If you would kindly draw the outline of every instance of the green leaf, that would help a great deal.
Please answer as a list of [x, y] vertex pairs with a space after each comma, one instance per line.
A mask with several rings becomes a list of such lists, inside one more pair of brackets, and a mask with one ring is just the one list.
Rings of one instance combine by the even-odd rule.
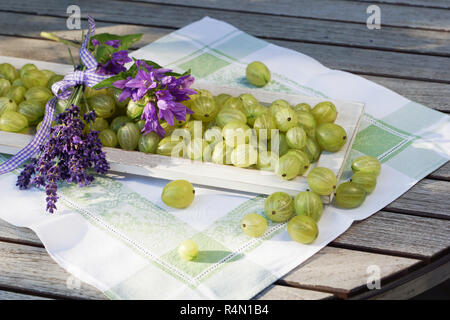
[[[121, 50], [128, 50], [133, 44], [137, 42], [141, 39], [143, 34], [131, 34], [122, 36], [113, 34], [106, 33], [102, 33], [94, 36], [90, 39], [96, 39], [102, 44], [109, 40], [119, 40], [121, 41], [120, 46], [116, 49], [114, 49], [118, 51]], [[91, 42], [90, 45], [90, 49], [93, 50], [93, 46]]]
[[105, 45], [101, 45], [97, 47], [96, 56], [95, 55], [96, 60], [100, 63], [105, 63], [111, 59], [112, 55], [115, 51], [116, 49], [113, 48], [113, 47]]
[[125, 80], [127, 77], [126, 72], [123, 72], [119, 74], [111, 77], [102, 81], [98, 83], [94, 86], [91, 88], [93, 89], [112, 88], [113, 86], [114, 88], [113, 83], [119, 80]]

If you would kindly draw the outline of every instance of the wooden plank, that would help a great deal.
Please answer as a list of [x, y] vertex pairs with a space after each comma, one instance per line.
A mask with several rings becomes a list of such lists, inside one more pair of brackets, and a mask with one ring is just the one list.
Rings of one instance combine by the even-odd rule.
[[422, 7], [433, 8], [437, 8], [450, 9], [450, 2], [447, 0], [357, 0], [355, 1], [366, 2], [373, 4], [377, 4], [378, 3], [382, 4], [385, 3], [390, 4], [405, 5]]
[[450, 181], [450, 162], [448, 162], [442, 166], [438, 169], [429, 175], [428, 178], [438, 179], [441, 180]]
[[450, 247], [450, 221], [446, 220], [427, 218], [396, 213], [381, 211], [362, 221], [354, 222], [350, 228], [331, 243], [336, 246], [355, 249], [409, 257], [420, 259], [430, 259], [440, 253], [442, 253]]
[[390, 282], [378, 290], [374, 290], [362, 293], [351, 298], [352, 299], [388, 300], [404, 300], [412, 298], [450, 279], [450, 255], [446, 255], [438, 260], [431, 263], [423, 267], [408, 273], [407, 275], [396, 280]]
[[409, 80], [385, 77], [362, 75], [366, 79], [370, 80], [390, 89], [411, 100], [417, 102], [441, 112], [450, 113], [450, 90], [450, 84], [434, 83], [422, 81]]
[[[293, 42], [274, 40], [273, 43], [298, 51], [311, 56], [331, 68], [368, 75], [389, 76], [418, 80], [422, 80], [438, 82], [450, 83], [450, 73], [446, 72], [450, 67], [450, 59], [442, 57], [429, 56], [372, 50]], [[0, 45], [3, 55], [13, 56], [38, 60], [50, 61], [64, 63], [69, 63], [70, 59], [66, 48], [62, 44], [46, 41], [5, 36], [0, 36]]]
[[[365, 25], [368, 17], [366, 11], [369, 4], [360, 2], [339, 0], [323, 0], [319, 1], [311, 0], [279, 0], [275, 2], [270, 0], [260, 0], [256, 3], [252, 1], [231, 0], [227, 1], [193, 0], [138, 0], [151, 3], [171, 4], [193, 8], [218, 8], [231, 11], [263, 13], [271, 15], [281, 15], [329, 20], [336, 21], [343, 21], [361, 23]], [[448, 12], [433, 8], [420, 8], [387, 4], [379, 4], [382, 13], [381, 24], [386, 26], [390, 25], [400, 27], [421, 28], [428, 29], [449, 30], [450, 12]]]
[[104, 295], [99, 291], [88, 284], [82, 283], [78, 286], [67, 284], [73, 277], [54, 262], [44, 249], [31, 246], [16, 244], [12, 243], [0, 242], [0, 288], [9, 289], [12, 291], [22, 291], [26, 290], [31, 293], [37, 295], [41, 295], [49, 297], [60, 298], [93, 299], [105, 299]]
[[4, 291], [0, 289], [0, 300], [51, 300], [51, 299], [43, 297], [13, 292], [8, 291]]
[[43, 247], [41, 240], [37, 236], [31, 229], [18, 227], [8, 223], [0, 218], [0, 241], [5, 241], [18, 243], [30, 245], [34, 246]]
[[[209, 16], [224, 20], [249, 33], [259, 37], [325, 44], [383, 50], [450, 56], [450, 36], [448, 32], [416, 30], [412, 33], [410, 29], [385, 27], [379, 32], [374, 32], [363, 25], [351, 23], [325, 21], [297, 18], [237, 13], [222, 12], [218, 14], [208, 14]], [[29, 15], [20, 13], [0, 12], [0, 20], [3, 21], [4, 27], [0, 33], [4, 35], [14, 35], [38, 38], [41, 30], [54, 31], [58, 34], [79, 40], [80, 31], [66, 31], [66, 18], [50, 17], [42, 16], [35, 19], [29, 19]], [[136, 33], [153, 34], [165, 29], [132, 24], [137, 23], [148, 24], [148, 20], [138, 21], [130, 17], [122, 20], [127, 24], [114, 27], [119, 33]], [[98, 28], [115, 29], [111, 24], [98, 21]], [[168, 25], [172, 28], [165, 28], [167, 33], [174, 28], [182, 26], [182, 24], [176, 23]], [[36, 28], [37, 22], [41, 28]], [[187, 23], [195, 20], [186, 20]], [[152, 19], [152, 24], [156, 23]]]
[[381, 286], [385, 285], [384, 279], [398, 275], [420, 262], [418, 260], [350, 250], [328, 247], [327, 246], [305, 262], [293, 270], [288, 274], [277, 282], [278, 283], [305, 289], [329, 292], [334, 294], [341, 298], [347, 298], [356, 292], [368, 290], [367, 287], [368, 278], [371, 272], [371, 268], [378, 268], [381, 279]]
[[263, 291], [257, 295], [254, 299], [261, 300], [318, 300], [331, 299], [334, 297], [332, 294], [328, 293], [310, 290], [301, 289], [293, 287], [277, 285], [271, 285]]
[[414, 186], [407, 192], [386, 207], [387, 210], [415, 214], [420, 214], [426, 216], [446, 219], [450, 219], [450, 182], [437, 180], [423, 179]]

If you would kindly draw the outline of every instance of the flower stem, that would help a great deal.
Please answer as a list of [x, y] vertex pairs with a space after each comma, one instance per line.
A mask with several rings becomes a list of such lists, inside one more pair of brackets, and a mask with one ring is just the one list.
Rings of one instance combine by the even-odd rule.
[[46, 39], [51, 40], [62, 43], [66, 45], [72, 46], [78, 48], [80, 48], [81, 45], [77, 42], [75, 41], [62, 38], [59, 37], [54, 34], [55, 33], [45, 32], [44, 31], [40, 33], [41, 37], [45, 38]]

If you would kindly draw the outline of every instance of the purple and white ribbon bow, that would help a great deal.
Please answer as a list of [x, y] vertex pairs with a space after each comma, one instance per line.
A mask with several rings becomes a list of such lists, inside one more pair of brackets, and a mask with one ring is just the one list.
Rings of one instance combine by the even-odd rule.
[[58, 99], [65, 100], [69, 98], [72, 93], [74, 87], [78, 85], [83, 85], [92, 87], [99, 82], [110, 77], [109, 75], [103, 75], [95, 74], [98, 64], [92, 54], [88, 51], [87, 47], [91, 36], [95, 35], [95, 22], [93, 18], [88, 16], [89, 30], [79, 51], [81, 60], [86, 68], [86, 70], [75, 70], [64, 77], [64, 79], [52, 85], [52, 90], [55, 95], [55, 97], [47, 102], [45, 112], [44, 118], [40, 127], [33, 139], [21, 150], [7, 161], [0, 165], [0, 175], [7, 173], [15, 169], [34, 155], [49, 136], [51, 125], [53, 121], [55, 109]]

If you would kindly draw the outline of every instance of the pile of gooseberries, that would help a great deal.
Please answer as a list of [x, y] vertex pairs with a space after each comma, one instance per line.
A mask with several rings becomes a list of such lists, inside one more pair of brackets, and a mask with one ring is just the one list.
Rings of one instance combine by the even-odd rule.
[[[337, 116], [337, 109], [332, 102], [322, 102], [312, 107], [304, 102], [294, 106], [282, 99], [275, 100], [268, 106], [263, 104], [249, 93], [236, 96], [225, 94], [213, 95], [210, 91], [203, 89], [196, 89], [196, 94], [190, 96], [190, 100], [183, 103], [195, 113], [187, 116], [185, 121], [176, 121], [172, 127], [165, 121], [159, 121], [165, 132], [165, 136], [161, 137], [154, 132], [143, 134], [144, 121], [141, 117], [145, 105], [145, 101], [117, 101], [121, 91], [117, 89], [108, 89], [96, 90], [86, 87], [79, 106], [83, 112], [94, 109], [98, 117], [86, 130], [97, 130], [103, 146], [132, 151], [179, 157], [250, 169], [272, 171], [282, 179], [290, 180], [307, 173], [312, 163], [317, 162], [323, 150], [336, 153], [345, 143], [347, 138], [345, 130], [334, 122]], [[18, 70], [6, 62], [0, 65], [0, 130], [21, 133], [32, 133], [39, 128], [45, 112], [45, 105], [53, 96], [51, 89], [52, 84], [64, 78], [51, 71], [38, 69], [34, 64], [27, 64]], [[270, 79], [270, 72], [265, 65], [259, 62], [248, 64], [247, 73], [249, 80], [261, 85]], [[55, 111], [58, 115], [68, 106], [65, 100], [59, 100]]]

